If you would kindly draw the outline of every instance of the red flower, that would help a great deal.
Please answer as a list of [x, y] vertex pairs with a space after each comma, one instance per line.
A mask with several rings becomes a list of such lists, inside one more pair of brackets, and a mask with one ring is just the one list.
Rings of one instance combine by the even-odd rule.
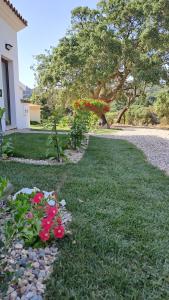
[[59, 225], [63, 224], [62, 223], [62, 218], [59, 216], [56, 220]]
[[36, 204], [40, 203], [43, 197], [44, 197], [43, 193], [40, 193], [40, 192], [36, 194], [32, 200], [32, 203], [36, 203]]
[[42, 230], [41, 232], [40, 230], [39, 236], [42, 241], [45, 241], [49, 240], [50, 236], [49, 231]]
[[55, 237], [60, 239], [64, 237], [65, 231], [64, 226], [60, 225], [54, 228], [54, 233]]
[[55, 217], [58, 212], [58, 208], [56, 206], [52, 207], [48, 205], [47, 204], [46, 212], [48, 216], [48, 217], [53, 218]]
[[46, 217], [48, 218], [43, 218], [41, 224], [41, 225], [45, 231], [51, 230], [50, 229], [53, 224], [52, 220], [51, 219], [51, 218]]

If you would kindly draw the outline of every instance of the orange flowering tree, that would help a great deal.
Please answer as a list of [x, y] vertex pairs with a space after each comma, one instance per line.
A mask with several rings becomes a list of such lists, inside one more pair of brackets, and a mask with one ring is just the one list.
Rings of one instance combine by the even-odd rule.
[[106, 120], [105, 115], [106, 113], [110, 111], [110, 107], [109, 103], [112, 101], [107, 99], [101, 99], [88, 98], [84, 99], [79, 99], [74, 102], [74, 108], [77, 110], [79, 110], [93, 112], [101, 119], [101, 125], [105, 125], [107, 122], [108, 121], [104, 122]]

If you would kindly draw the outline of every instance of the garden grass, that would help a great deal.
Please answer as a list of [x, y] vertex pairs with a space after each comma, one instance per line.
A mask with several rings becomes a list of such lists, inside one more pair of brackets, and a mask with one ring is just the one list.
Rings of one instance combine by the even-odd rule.
[[[41, 131], [51, 131], [52, 129], [52, 127], [46, 127], [42, 124], [39, 124], [35, 125], [30, 125], [30, 129], [32, 130]], [[63, 126], [57, 126], [57, 130], [59, 131], [63, 131], [63, 132], [71, 130], [69, 129], [71, 128], [67, 126], [61, 127]]]
[[98, 129], [93, 130], [93, 133], [96, 135], [101, 135], [99, 134], [104, 135], [104, 134], [107, 135], [114, 135], [114, 133], [117, 133], [115, 132], [123, 129], [117, 128], [108, 128], [110, 129], [102, 128], [104, 129], [100, 128]]
[[[15, 133], [5, 137], [6, 140], [11, 139], [14, 147], [14, 151], [13, 156], [16, 157], [21, 157], [30, 159], [31, 158], [36, 160], [37, 159], [46, 159], [47, 150], [48, 146], [47, 146], [49, 135], [50, 134], [34, 133]], [[55, 154], [55, 150], [50, 144], [50, 149], [49, 153], [50, 157], [52, 157], [56, 156]], [[66, 143], [66, 135], [59, 134], [59, 139], [60, 139], [62, 143]]]
[[104, 139], [91, 137], [88, 150], [80, 163], [53, 167], [24, 165], [12, 162], [0, 162], [0, 175], [7, 176], [14, 185], [16, 190], [23, 187], [37, 187], [48, 190], [60, 189], [60, 197], [66, 199], [68, 210], [72, 213], [73, 221], [70, 227], [72, 234], [59, 242], [60, 258], [55, 263], [53, 272], [47, 283], [46, 294], [46, 299], [53, 300], [59, 299], [82, 300], [100, 300], [104, 299], [117, 300], [151, 300], [169, 300], [169, 178], [163, 172], [152, 166], [147, 162], [144, 154], [133, 145], [125, 141]]

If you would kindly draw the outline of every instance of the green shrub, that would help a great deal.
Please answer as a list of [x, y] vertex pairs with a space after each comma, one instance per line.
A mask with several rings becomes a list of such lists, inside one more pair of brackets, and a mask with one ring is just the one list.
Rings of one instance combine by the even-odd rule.
[[2, 158], [2, 151], [3, 139], [2, 124], [2, 118], [4, 114], [5, 110], [5, 109], [0, 107], [0, 158]]
[[106, 117], [107, 121], [110, 126], [116, 122], [117, 114], [117, 112], [108, 112], [106, 115]]
[[79, 112], [75, 114], [71, 127], [69, 135], [69, 143], [71, 148], [75, 150], [76, 149], [81, 146], [82, 142], [83, 141], [85, 137], [84, 134], [88, 131], [89, 125], [89, 117], [88, 113], [83, 112]]
[[88, 114], [87, 127], [87, 131], [95, 129], [99, 127], [99, 120], [98, 116], [94, 113], [93, 112], [89, 112]]
[[6, 188], [8, 184], [8, 180], [6, 178], [0, 177], [0, 199], [2, 197]]
[[167, 124], [169, 124], [169, 91], [165, 92], [160, 93], [158, 97], [157, 96], [157, 100], [154, 105], [155, 110], [160, 118], [165, 118]]
[[73, 117], [72, 115], [69, 115], [62, 117], [58, 124], [58, 127], [61, 128], [68, 128], [72, 125], [71, 124]]
[[159, 123], [156, 115], [152, 106], [146, 107], [137, 105], [133, 105], [126, 113], [126, 123], [132, 125], [142, 125], [157, 124]]
[[14, 150], [13, 142], [11, 138], [7, 139], [9, 140], [4, 140], [2, 146], [2, 155], [4, 158], [7, 157], [13, 156]]

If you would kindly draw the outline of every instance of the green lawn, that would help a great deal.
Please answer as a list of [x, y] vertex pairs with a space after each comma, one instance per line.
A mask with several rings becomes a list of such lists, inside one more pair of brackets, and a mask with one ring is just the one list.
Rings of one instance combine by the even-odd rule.
[[113, 134], [117, 132], [115, 131], [117, 131], [121, 130], [119, 131], [123, 130], [119, 128], [112, 128], [108, 129], [104, 128], [102, 129], [101, 128], [93, 130], [93, 133], [96, 135], [105, 135], [103, 134], [108, 135], [115, 135]]
[[[30, 125], [30, 129], [32, 130], [41, 131], [51, 131], [52, 129], [52, 127], [46, 127], [42, 124], [39, 124], [35, 125]], [[71, 129], [67, 126], [63, 127], [59, 126], [57, 126], [58, 131], [62, 131], [65, 132], [70, 130]]]
[[[6, 141], [7, 140], [11, 138], [14, 146], [14, 155], [15, 157], [19, 157], [37, 159], [46, 159], [46, 152], [48, 147], [47, 144], [49, 134], [33, 133], [25, 133], [27, 134], [21, 133], [15, 133], [5, 137]], [[52, 146], [50, 146], [50, 151], [49, 153], [51, 157], [55, 155], [55, 152]], [[61, 135], [59, 134], [61, 141], [66, 143], [66, 135]]]
[[55, 264], [53, 273], [48, 281], [46, 292], [46, 299], [53, 300], [59, 299], [84, 300], [105, 300], [143, 300], [165, 300], [169, 299], [169, 178], [164, 173], [147, 163], [144, 154], [126, 141], [102, 139], [92, 137], [87, 151], [82, 161], [78, 165], [71, 164], [53, 167], [24, 165], [10, 162], [0, 162], [0, 175], [7, 175], [17, 190], [23, 187], [37, 187], [49, 190], [62, 188], [60, 194], [68, 203], [68, 209], [72, 212], [73, 220], [71, 225], [72, 235], [59, 242], [59, 248], [61, 252], [60, 258]]

